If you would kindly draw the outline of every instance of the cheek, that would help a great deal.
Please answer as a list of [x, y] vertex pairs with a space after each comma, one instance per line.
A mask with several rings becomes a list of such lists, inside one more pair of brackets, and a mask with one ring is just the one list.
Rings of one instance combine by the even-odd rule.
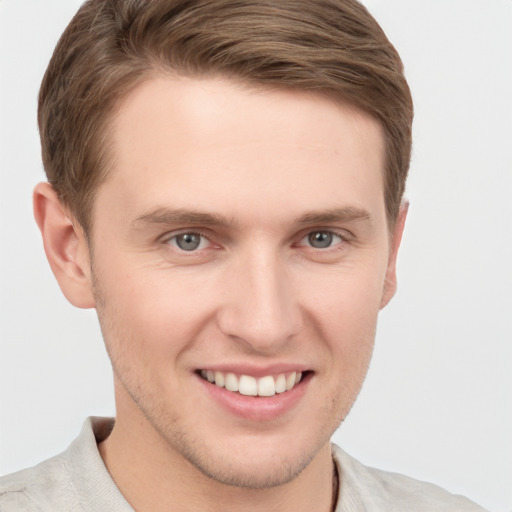
[[368, 326], [372, 331], [379, 311], [384, 285], [384, 270], [374, 266], [367, 272], [362, 271], [355, 266], [351, 266], [344, 268], [334, 269], [321, 276], [313, 276], [303, 281], [301, 288], [301, 301], [310, 312], [312, 317], [319, 319], [319, 324], [330, 330], [331, 334], [353, 330], [358, 331]]
[[357, 394], [366, 374], [373, 350], [378, 315], [384, 279], [379, 273], [366, 273], [358, 272], [353, 268], [345, 272], [336, 274], [336, 278], [325, 280], [323, 293], [319, 293], [310, 288], [309, 299], [309, 317], [315, 322], [314, 327], [330, 354], [330, 361], [326, 367], [327, 372], [333, 380], [334, 387], [343, 389], [341, 395], [347, 400]]
[[107, 279], [98, 280], [97, 291], [98, 314], [107, 346], [120, 345], [119, 350], [123, 358], [153, 360], [153, 364], [164, 363], [170, 355], [174, 358], [184, 348], [192, 343], [211, 314], [209, 303], [211, 294], [207, 288], [199, 283], [191, 284], [189, 279], [172, 276], [170, 272], [151, 272], [146, 269], [137, 270], [132, 268], [126, 275], [111, 273]]

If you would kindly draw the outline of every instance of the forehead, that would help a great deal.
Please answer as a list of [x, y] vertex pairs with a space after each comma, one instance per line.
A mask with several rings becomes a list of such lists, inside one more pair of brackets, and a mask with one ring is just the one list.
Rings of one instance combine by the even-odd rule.
[[157, 77], [140, 84], [122, 103], [112, 123], [110, 132], [114, 162], [108, 180], [98, 190], [98, 200], [103, 196], [129, 204], [135, 215], [159, 205], [164, 206], [177, 202], [179, 207], [209, 209], [233, 207], [233, 215], [265, 208], [277, 201], [288, 208], [289, 215], [301, 215], [301, 202], [307, 197], [311, 207], [318, 209], [324, 202], [355, 203], [371, 199], [383, 203], [384, 137], [379, 123], [367, 114], [348, 104], [336, 103], [319, 95], [299, 91], [258, 89], [220, 78], [196, 79], [172, 77]]

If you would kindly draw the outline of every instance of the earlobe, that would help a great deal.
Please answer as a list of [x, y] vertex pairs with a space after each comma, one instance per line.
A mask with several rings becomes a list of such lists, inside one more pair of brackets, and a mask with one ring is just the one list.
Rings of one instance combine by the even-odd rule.
[[390, 252], [388, 262], [386, 273], [383, 293], [380, 308], [384, 308], [395, 294], [397, 286], [396, 264], [398, 252], [403, 234], [404, 228], [409, 206], [409, 202], [403, 202], [400, 207], [399, 214], [393, 229]]
[[84, 308], [90, 308], [94, 307], [90, 266], [89, 250], [86, 238], [80, 226], [74, 225], [67, 211], [63, 206], [54, 189], [49, 183], [40, 183], [35, 188], [33, 198], [34, 216], [42, 235], [45, 252], [50, 265], [62, 291], [68, 300], [77, 307]]

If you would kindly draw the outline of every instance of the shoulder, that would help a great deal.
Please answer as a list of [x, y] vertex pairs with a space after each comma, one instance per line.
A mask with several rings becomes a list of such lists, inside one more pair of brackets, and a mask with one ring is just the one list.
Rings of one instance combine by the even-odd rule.
[[46, 461], [32, 468], [25, 469], [7, 476], [0, 478], [0, 512], [20, 511], [35, 512], [43, 511], [56, 502], [55, 496], [59, 496], [62, 500], [66, 501], [66, 493], [70, 491], [72, 486], [66, 466], [66, 457], [62, 454]]
[[38, 465], [0, 478], [0, 512], [18, 512], [22, 510], [28, 512], [78, 512], [102, 510], [131, 510], [121, 497], [101, 459], [96, 444], [110, 434], [114, 420], [107, 418], [87, 418], [80, 434], [63, 453], [45, 461]]
[[419, 481], [397, 473], [388, 472], [365, 466], [333, 444], [333, 456], [338, 468], [340, 476], [340, 486], [338, 504], [346, 502], [348, 506], [338, 510], [365, 510], [369, 512], [385, 510], [396, 512], [408, 512], [412, 510], [416, 512], [485, 512], [485, 510], [465, 497], [452, 494], [445, 490], [431, 483]]

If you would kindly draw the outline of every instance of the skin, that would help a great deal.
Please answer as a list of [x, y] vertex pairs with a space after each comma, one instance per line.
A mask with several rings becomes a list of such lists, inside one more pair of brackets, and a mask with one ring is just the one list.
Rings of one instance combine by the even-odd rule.
[[[157, 76], [138, 86], [123, 102], [110, 128], [115, 163], [94, 201], [91, 244], [48, 184], [40, 184], [35, 190], [35, 215], [42, 232], [49, 261], [66, 297], [78, 307], [96, 307], [114, 372], [117, 415], [113, 432], [99, 450], [118, 487], [137, 511], [189, 511], [332, 510], [333, 500], [330, 437], [349, 412], [363, 383], [372, 353], [378, 313], [396, 291], [395, 263], [406, 214], [405, 207], [391, 230], [387, 224], [383, 190], [384, 140], [379, 123], [356, 108], [302, 92], [251, 89], [220, 78], [194, 79]], [[293, 403], [268, 417], [262, 404], [275, 402], [252, 400], [249, 413], [237, 414], [214, 398], [207, 383], [196, 374], [199, 369], [230, 369], [259, 376], [294, 367], [308, 372]], [[179, 248], [177, 234], [200, 233], [200, 246], [191, 252]], [[332, 234], [331, 246], [313, 247], [309, 234]]]

